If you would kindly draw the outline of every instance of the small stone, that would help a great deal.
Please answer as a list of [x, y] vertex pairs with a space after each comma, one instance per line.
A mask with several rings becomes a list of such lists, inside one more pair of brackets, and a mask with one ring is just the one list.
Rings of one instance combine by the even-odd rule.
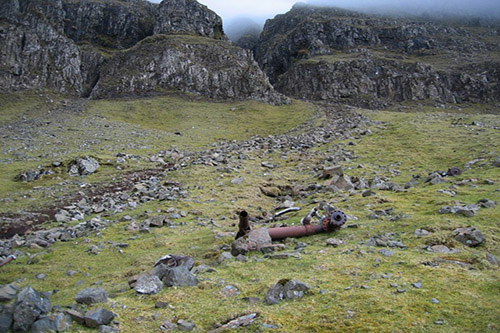
[[337, 247], [345, 243], [342, 240], [333, 238], [329, 238], [328, 240], [327, 238], [326, 245], [329, 246]]
[[362, 284], [361, 289], [371, 289], [371, 287], [367, 285], [363, 285]]
[[439, 320], [434, 321], [434, 324], [439, 325], [443, 325], [444, 324], [444, 320], [443, 319], [439, 319]]
[[35, 278], [39, 280], [42, 280], [46, 278], [47, 276], [48, 275], [41, 273], [39, 273], [35, 275]]
[[430, 232], [424, 229], [417, 229], [414, 231], [414, 235], [418, 237], [420, 237], [425, 236], [430, 234]]
[[237, 178], [233, 178], [231, 181], [232, 184], [241, 184], [243, 181], [243, 177], [236, 177]]
[[422, 287], [422, 284], [420, 282], [416, 282], [411, 284], [414, 288], [419, 289], [423, 288]]
[[230, 285], [228, 285], [224, 287], [219, 291], [225, 296], [228, 297], [234, 297], [240, 294], [240, 292], [237, 287]]
[[90, 310], [85, 313], [85, 318], [84, 318], [86, 326], [90, 327], [91, 328], [96, 328], [100, 326], [101, 325], [106, 325], [110, 323], [116, 315], [112, 312], [103, 308], [99, 308], [94, 310]]
[[486, 260], [491, 264], [495, 266], [498, 266], [499, 264], [498, 259], [493, 255], [489, 253], [487, 253], [486, 256]]
[[402, 293], [406, 292], [406, 289], [397, 289], [397, 293]]
[[161, 301], [159, 301], [155, 303], [155, 308], [162, 309], [167, 308], [169, 305], [169, 303]]
[[88, 288], [78, 292], [76, 296], [75, 297], [75, 301], [78, 303], [90, 305], [96, 303], [100, 303], [107, 302], [107, 299], [108, 295], [107, 291], [101, 288]]
[[381, 254], [382, 254], [382, 255], [387, 257], [395, 255], [394, 254], [394, 252], [386, 249], [382, 249], [377, 252]]
[[177, 329], [181, 331], [192, 331], [196, 327], [194, 323], [190, 321], [186, 321], [181, 319], [177, 323]]
[[432, 298], [431, 301], [431, 303], [436, 304], [440, 303], [440, 301], [438, 299], [434, 298]]
[[220, 264], [226, 261], [234, 259], [233, 255], [229, 252], [222, 252], [219, 256], [217, 260], [218, 263]]

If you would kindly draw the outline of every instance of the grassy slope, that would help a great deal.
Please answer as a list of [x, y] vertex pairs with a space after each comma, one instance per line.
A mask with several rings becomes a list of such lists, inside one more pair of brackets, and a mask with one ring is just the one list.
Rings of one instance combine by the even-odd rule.
[[[426, 175], [428, 171], [441, 170], [454, 165], [461, 166], [475, 158], [485, 159], [456, 179], [477, 179], [471, 185], [457, 186], [455, 199], [437, 192], [438, 189], [448, 189], [450, 183], [433, 186], [420, 185], [402, 193], [378, 191], [375, 196], [364, 198], [358, 193], [352, 196], [345, 192], [316, 194], [297, 204], [304, 209], [286, 223], [297, 223], [313, 199], [330, 202], [358, 219], [359, 229], [343, 229], [334, 235], [318, 235], [300, 239], [308, 244], [300, 260], [272, 261], [258, 253], [248, 262], [232, 262], [216, 267], [217, 272], [200, 275], [200, 286], [192, 288], [170, 288], [153, 297], [137, 296], [125, 286], [128, 277], [148, 270], [156, 259], [169, 252], [194, 256], [196, 264], [211, 264], [219, 254], [221, 245], [231, 243], [231, 237], [216, 239], [215, 234], [222, 231], [235, 231], [236, 212], [243, 207], [255, 216], [260, 210], [271, 211], [279, 203], [260, 194], [258, 187], [264, 183], [287, 184], [307, 184], [316, 182], [313, 168], [322, 163], [327, 152], [347, 143], [342, 142], [319, 148], [306, 154], [289, 154], [285, 161], [278, 152], [268, 154], [257, 152], [250, 159], [239, 161], [240, 173], [223, 176], [212, 167], [194, 166], [167, 174], [168, 178], [182, 183], [191, 192], [188, 200], [172, 203], [149, 203], [125, 214], [140, 217], [145, 210], [165, 210], [172, 206], [181, 210], [200, 209], [203, 213], [200, 221], [190, 215], [184, 219], [187, 225], [154, 230], [151, 234], [139, 234], [137, 241], [128, 240], [134, 234], [124, 231], [124, 223], [114, 224], [99, 236], [53, 245], [49, 251], [20, 249], [36, 256], [33, 264], [27, 265], [27, 256], [2, 268], [1, 284], [21, 278], [20, 285], [31, 285], [40, 290], [59, 290], [52, 297], [53, 304], [72, 305], [76, 292], [99, 281], [112, 294], [111, 303], [104, 305], [117, 313], [122, 332], [156, 331], [163, 320], [190, 319], [203, 331], [212, 328], [214, 324], [243, 313], [260, 312], [259, 322], [276, 325], [285, 332], [306, 331], [496, 331], [500, 329], [500, 289], [498, 269], [485, 262], [486, 251], [500, 257], [500, 208], [482, 209], [472, 218], [437, 214], [440, 207], [454, 202], [473, 203], [482, 198], [498, 199], [499, 171], [491, 166], [490, 158], [500, 151], [500, 136], [497, 129], [450, 125], [459, 117], [499, 126], [499, 116], [443, 113], [437, 109], [432, 112], [407, 113], [362, 111], [368, 116], [385, 123], [376, 127], [373, 134], [356, 141], [357, 146], [348, 146], [359, 158], [343, 164], [347, 174], [371, 178], [376, 174], [390, 176], [390, 170], [397, 169], [402, 173], [393, 180], [400, 182], [408, 181], [413, 174]], [[153, 100], [96, 102], [90, 106], [111, 121], [153, 129], [180, 130], [184, 135], [174, 144], [197, 148], [196, 136], [205, 144], [220, 137], [239, 139], [243, 133], [259, 130], [262, 135], [274, 133], [277, 125], [292, 119], [288, 126], [301, 122], [300, 111], [274, 110], [275, 120], [266, 126], [262, 119], [270, 115], [266, 106], [262, 118], [240, 110], [240, 105]], [[286, 302], [276, 306], [250, 305], [238, 298], [249, 296], [264, 297], [266, 290], [281, 278], [296, 278], [313, 286], [313, 294], [301, 300]], [[360, 243], [372, 236], [394, 231], [408, 249], [394, 249], [395, 256], [385, 257]], [[454, 227], [476, 225], [487, 237], [486, 245], [477, 248], [466, 248], [449, 238]], [[408, 217], [395, 222], [388, 219], [371, 220], [366, 217], [372, 210], [389, 208]], [[461, 250], [453, 255], [428, 254], [421, 247], [440, 241]], [[425, 266], [420, 263], [441, 258], [472, 262], [472, 270], [452, 264], [442, 264], [438, 267]], [[236, 300], [220, 295], [220, 289], [229, 284], [237, 286], [242, 293]], [[436, 232], [422, 239], [413, 237], [413, 230], [424, 226]], [[100, 242], [107, 245], [99, 256], [87, 255], [86, 249]], [[346, 243], [338, 248], [325, 247], [326, 239], [331, 237], [343, 239]], [[109, 241], [130, 243], [122, 255], [108, 245]], [[183, 107], [191, 117], [189, 123], [170, 115]], [[262, 159], [281, 165], [271, 170], [260, 167]], [[154, 309], [155, 301], [166, 301], [174, 308]], [[245, 181], [239, 185], [231, 184], [230, 179], [242, 175]], [[395, 283], [407, 291], [399, 295], [389, 283]], [[41, 281], [34, 279], [36, 273], [45, 273], [48, 277]], [[66, 276], [67, 269], [82, 271], [72, 277]], [[259, 110], [260, 106], [246, 104], [245, 110]], [[422, 289], [412, 288], [411, 282], [422, 282]], [[256, 323], [246, 330], [265, 330]], [[483, 185], [485, 179], [492, 179], [496, 185]], [[214, 126], [201, 126], [219, 117]], [[433, 324], [438, 319], [444, 319], [444, 325]], [[74, 323], [71, 329], [86, 331]], [[437, 298], [441, 303], [432, 305], [431, 298]], [[287, 251], [293, 250], [293, 243], [287, 243]], [[391, 279], [381, 278], [381, 274], [391, 274]], [[209, 220], [213, 218], [218, 226], [211, 226]], [[371, 289], [360, 289], [365, 284]]]

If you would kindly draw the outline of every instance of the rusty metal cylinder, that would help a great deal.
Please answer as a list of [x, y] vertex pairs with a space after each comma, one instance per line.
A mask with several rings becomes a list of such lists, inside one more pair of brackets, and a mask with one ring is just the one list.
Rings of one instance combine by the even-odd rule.
[[249, 217], [247, 212], [245, 211], [241, 211], [239, 214], [239, 229], [235, 239], [237, 239], [247, 234], [251, 229], [249, 222]]
[[301, 237], [315, 234], [319, 233], [324, 232], [322, 225], [304, 225], [300, 226], [284, 227], [272, 228], [268, 229], [269, 234], [272, 240], [276, 240], [283, 239], [289, 237]]

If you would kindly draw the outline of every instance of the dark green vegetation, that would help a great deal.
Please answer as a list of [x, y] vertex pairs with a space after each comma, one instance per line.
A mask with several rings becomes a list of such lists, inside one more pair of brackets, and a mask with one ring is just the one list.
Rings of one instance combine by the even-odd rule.
[[[500, 330], [500, 289], [498, 269], [485, 260], [486, 252], [500, 257], [500, 213], [498, 207], [481, 209], [472, 217], [438, 214], [441, 206], [476, 203], [480, 199], [499, 200], [500, 171], [490, 163], [500, 152], [498, 106], [468, 106], [466, 110], [408, 104], [385, 111], [356, 110], [379, 123], [371, 127], [372, 134], [296, 151], [288, 150], [285, 160], [280, 149], [265, 149], [248, 152], [244, 160], [232, 155], [227, 164], [240, 172], [224, 173], [215, 166], [190, 164], [176, 171], [165, 172], [163, 179], [180, 183], [188, 192], [188, 198], [177, 201], [152, 201], [121, 213], [101, 218], [117, 222], [99, 234], [65, 243], [56, 243], [48, 249], [19, 248], [25, 255], [1, 268], [0, 285], [17, 281], [20, 286], [30, 285], [41, 291], [58, 290], [51, 297], [52, 303], [63, 306], [73, 305], [75, 293], [98, 282], [112, 295], [105, 306], [117, 314], [122, 332], [157, 331], [164, 320], [191, 319], [202, 332], [238, 315], [254, 312], [261, 314], [258, 322], [246, 329], [265, 331], [261, 323], [276, 325], [283, 332], [312, 331], [496, 331]], [[120, 152], [146, 157], [160, 150], [178, 149], [185, 152], [206, 149], [219, 140], [249, 140], [253, 135], [298, 134], [308, 129], [299, 125], [317, 126], [329, 120], [313, 105], [296, 101], [288, 106], [274, 107], [254, 102], [216, 103], [189, 96], [122, 100], [68, 101], [56, 96], [38, 95], [1, 95], [1, 128], [13, 127], [2, 136], [0, 211], [17, 213], [51, 204], [57, 197], [78, 191], [81, 184], [109, 184], [121, 179], [128, 171], [154, 168], [157, 164], [140, 158], [116, 169], [115, 156]], [[399, 193], [375, 190], [375, 196], [361, 197], [361, 191], [311, 192], [306, 197], [290, 197], [302, 210], [283, 223], [298, 224], [302, 216], [319, 201], [327, 202], [346, 212], [359, 227], [342, 229], [335, 234], [316, 235], [297, 240], [308, 244], [298, 259], [271, 260], [258, 253], [250, 254], [247, 262], [231, 261], [215, 265], [223, 244], [231, 244], [233, 237], [223, 233], [236, 231], [237, 211], [247, 209], [251, 217], [274, 211], [281, 203], [262, 194], [260, 187], [266, 184], [300, 186], [324, 182], [316, 177], [323, 166], [330, 166], [327, 158], [340, 149], [352, 151], [356, 157], [341, 163], [347, 175], [371, 179], [384, 176], [399, 184], [409, 181], [413, 175], [426, 176], [429, 172], [455, 166], [463, 167], [470, 160], [481, 159], [460, 176], [438, 185], [421, 184]], [[216, 272], [198, 275], [201, 282], [197, 287], [165, 289], [155, 296], [138, 296], [128, 288], [127, 279], [150, 269], [156, 260], [167, 253], [191, 255], [197, 264], [214, 265]], [[63, 172], [29, 184], [14, 182], [13, 178], [19, 171], [58, 160], [67, 161], [77, 155], [93, 155], [103, 164], [96, 174], [82, 178], [72, 178]], [[302, 299], [269, 306], [259, 303], [251, 305], [239, 298], [256, 296], [262, 299], [268, 288], [282, 278], [295, 278], [312, 286], [312, 294]], [[155, 228], [148, 234], [125, 231], [124, 215], [129, 215], [139, 222], [145, 219], [144, 211], [166, 211], [170, 208], [186, 211], [199, 210], [202, 216], [189, 214], [172, 228]], [[475, 225], [488, 239], [479, 248], [468, 248], [452, 239], [453, 228]], [[387, 257], [378, 252], [382, 248], [363, 245], [370, 237], [395, 232], [394, 238], [403, 242], [407, 249], [390, 249], [395, 255]], [[459, 251], [451, 254], [428, 253], [423, 246], [444, 244]], [[223, 296], [220, 290], [227, 285], [235, 285], [242, 293], [234, 299]], [[371, 212], [393, 208], [393, 215], [369, 220]], [[326, 238], [341, 238], [345, 243], [337, 248], [326, 247]], [[97, 256], [88, 254], [89, 246], [102, 244], [106, 247]], [[418, 238], [413, 233], [416, 228], [425, 228], [431, 235]], [[109, 242], [130, 244], [121, 253]], [[169, 302], [170, 308], [154, 309], [156, 301]], [[286, 241], [286, 252], [293, 252], [296, 241]], [[442, 189], [456, 191], [455, 198], [437, 191]], [[276, 165], [274, 169], [261, 167], [263, 160]], [[230, 182], [234, 177], [244, 177], [241, 185]], [[26, 151], [22, 156], [7, 151], [5, 147], [13, 147], [15, 152]], [[73, 323], [72, 331], [85, 331], [84, 327]], [[43, 281], [34, 278], [39, 272], [48, 275]], [[421, 290], [411, 286], [416, 282], [423, 284]], [[79, 271], [73, 276], [66, 275], [67, 270]], [[24, 135], [25, 140], [14, 139], [15, 135]], [[422, 265], [433, 261], [437, 266]]]

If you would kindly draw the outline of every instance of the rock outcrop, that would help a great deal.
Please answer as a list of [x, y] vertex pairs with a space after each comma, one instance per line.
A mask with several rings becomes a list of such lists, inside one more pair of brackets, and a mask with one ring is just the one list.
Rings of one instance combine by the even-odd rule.
[[162, 2], [157, 9], [155, 19], [154, 34], [161, 34], [185, 33], [198, 35], [218, 39], [227, 39], [224, 33], [222, 19], [214, 12], [210, 10], [205, 6], [194, 0], [168, 0]]
[[339, 9], [296, 5], [291, 11], [267, 21], [256, 49], [256, 59], [279, 91], [294, 97], [315, 100], [329, 100], [353, 102], [378, 99], [385, 101], [419, 100], [426, 99], [455, 103], [466, 102], [486, 102], [499, 100], [499, 80], [500, 60], [494, 55], [499, 49], [495, 36], [488, 32], [440, 24], [429, 21], [413, 21], [408, 19], [373, 16]]
[[5, 46], [0, 51], [0, 91], [6, 92], [29, 89], [49, 89], [55, 92], [84, 97], [119, 97], [132, 94], [138, 96], [169, 90], [188, 92], [216, 98], [253, 99], [274, 104], [281, 104], [289, 100], [276, 92], [253, 58], [251, 53], [230, 44], [223, 31], [221, 18], [211, 10], [194, 0], [164, 0], [160, 5], [141, 0], [5, 0], [0, 9], [0, 42]]
[[287, 98], [275, 92], [267, 78], [260, 69], [249, 51], [231, 45], [224, 41], [217, 41], [203, 37], [182, 35], [157, 35], [144, 40], [136, 46], [126, 51], [117, 53], [108, 61], [101, 72], [100, 80], [91, 96], [98, 98], [149, 94], [164, 90], [179, 90], [185, 92], [197, 93], [211, 98], [226, 99], [236, 99], [244, 97], [274, 104], [282, 104], [287, 102]]

